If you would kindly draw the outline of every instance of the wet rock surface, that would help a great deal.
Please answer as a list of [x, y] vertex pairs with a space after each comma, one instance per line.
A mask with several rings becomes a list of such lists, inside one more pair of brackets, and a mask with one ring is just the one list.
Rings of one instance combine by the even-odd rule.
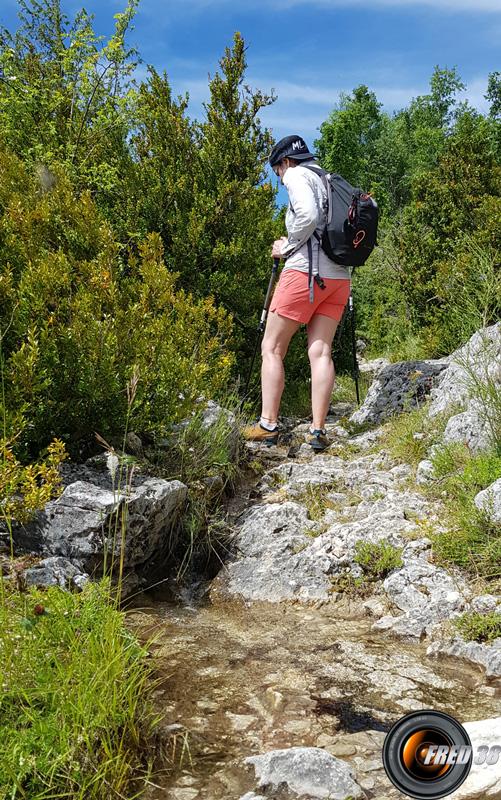
[[283, 796], [301, 797], [336, 800], [345, 800], [350, 796], [354, 799], [364, 797], [364, 792], [354, 779], [354, 773], [347, 763], [319, 748], [292, 747], [287, 749], [271, 751], [265, 754], [246, 758], [245, 763], [254, 766], [257, 782], [257, 790], [265, 789], [270, 797], [277, 789], [282, 789]]

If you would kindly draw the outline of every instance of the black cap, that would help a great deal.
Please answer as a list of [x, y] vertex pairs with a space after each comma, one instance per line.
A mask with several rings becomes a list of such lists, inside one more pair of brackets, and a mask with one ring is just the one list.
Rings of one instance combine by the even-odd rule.
[[306, 160], [315, 158], [314, 154], [310, 153], [303, 137], [296, 135], [292, 135], [283, 138], [275, 145], [269, 157], [269, 162], [272, 167], [286, 157], [289, 157], [298, 160]]

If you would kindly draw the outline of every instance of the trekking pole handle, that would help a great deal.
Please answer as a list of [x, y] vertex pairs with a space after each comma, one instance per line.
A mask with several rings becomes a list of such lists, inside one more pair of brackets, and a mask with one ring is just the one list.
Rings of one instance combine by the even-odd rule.
[[259, 330], [261, 333], [264, 329], [269, 308], [271, 301], [273, 290], [277, 272], [279, 266], [280, 260], [279, 258], [274, 258], [272, 271], [264, 303], [263, 309], [260, 320], [259, 325]]

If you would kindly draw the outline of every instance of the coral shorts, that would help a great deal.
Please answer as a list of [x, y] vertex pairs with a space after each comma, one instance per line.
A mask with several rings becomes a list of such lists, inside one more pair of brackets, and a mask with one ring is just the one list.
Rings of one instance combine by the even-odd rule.
[[312, 304], [309, 300], [308, 274], [295, 269], [290, 269], [282, 272], [274, 293], [270, 307], [270, 311], [302, 323], [308, 323], [314, 315], [319, 314], [329, 317], [339, 322], [341, 318], [350, 294], [350, 279], [323, 278], [326, 287], [322, 290], [315, 281], [314, 286], [314, 299]]

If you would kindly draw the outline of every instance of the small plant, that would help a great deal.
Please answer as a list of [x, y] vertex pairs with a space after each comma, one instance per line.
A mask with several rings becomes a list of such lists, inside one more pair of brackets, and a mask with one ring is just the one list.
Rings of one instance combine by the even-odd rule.
[[334, 484], [308, 484], [304, 489], [294, 496], [296, 502], [306, 507], [310, 519], [314, 521], [321, 520], [325, 514], [326, 510], [330, 508], [334, 508], [334, 503], [330, 501], [327, 494], [335, 488]]
[[449, 563], [457, 564], [467, 570], [472, 576], [494, 581], [501, 577], [501, 526], [493, 520], [487, 512], [477, 508], [474, 502], [475, 495], [501, 477], [501, 457], [494, 451], [473, 455], [463, 444], [450, 444], [439, 449], [433, 457], [433, 461], [436, 479], [427, 489], [428, 494], [441, 500], [445, 508], [444, 516], [449, 530], [438, 534], [430, 534], [434, 544], [434, 559], [445, 566]]
[[358, 541], [355, 548], [355, 553], [354, 560], [362, 569], [364, 573], [364, 578], [369, 581], [383, 580], [393, 569], [400, 567], [403, 563], [401, 558], [402, 548], [397, 548], [387, 542], [374, 543], [363, 541]]
[[320, 523], [316, 528], [310, 527], [312, 528], [307, 528], [303, 531], [304, 535], [305, 535], [311, 538], [315, 538], [325, 533], [328, 529], [328, 525], [324, 523]]
[[428, 403], [419, 408], [409, 412], [396, 415], [385, 425], [383, 438], [380, 444], [389, 450], [396, 459], [415, 465], [425, 458], [430, 447], [438, 442], [445, 429], [448, 419], [456, 411], [450, 410], [446, 413], [430, 418], [427, 413]]
[[350, 570], [331, 577], [331, 585], [329, 589], [329, 593], [339, 592], [349, 597], [362, 597], [367, 595], [369, 583], [362, 577], [355, 577]]
[[465, 640], [489, 643], [493, 641], [497, 638], [501, 637], [501, 613], [497, 611], [493, 611], [486, 614], [482, 614], [477, 612], [468, 612], [453, 621], [455, 626]]

